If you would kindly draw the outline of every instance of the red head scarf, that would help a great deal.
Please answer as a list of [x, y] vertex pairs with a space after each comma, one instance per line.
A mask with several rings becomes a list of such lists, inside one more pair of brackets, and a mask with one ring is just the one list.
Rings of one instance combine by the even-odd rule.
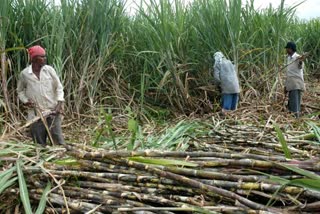
[[29, 55], [31, 60], [36, 56], [45, 55], [46, 53], [44, 49], [45, 48], [40, 47], [42, 46], [37, 45], [37, 46], [30, 47], [28, 50]]

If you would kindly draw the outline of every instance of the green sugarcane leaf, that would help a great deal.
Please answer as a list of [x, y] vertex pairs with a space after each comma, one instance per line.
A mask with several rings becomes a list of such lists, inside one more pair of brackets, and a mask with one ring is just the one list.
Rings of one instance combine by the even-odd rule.
[[18, 153], [18, 152], [22, 153], [26, 153], [30, 151], [31, 151], [31, 149], [25, 148], [13, 147], [9, 147], [11, 148], [4, 149], [0, 151], [0, 156], [6, 156], [12, 154]]
[[320, 180], [316, 179], [311, 179], [304, 178], [300, 179], [297, 179], [290, 181], [289, 185], [292, 185], [302, 187], [310, 190], [319, 191], [320, 193]]
[[298, 174], [305, 176], [312, 179], [320, 180], [320, 176], [310, 171], [303, 169], [302, 169], [298, 167], [285, 164], [278, 164], [278, 165], [286, 168], [292, 171], [297, 173]]
[[276, 176], [266, 173], [254, 170], [249, 170], [247, 171], [259, 173], [260, 174], [265, 175], [269, 177], [269, 179], [264, 179], [262, 180], [267, 181], [273, 183], [277, 183], [281, 185], [272, 195], [272, 196], [269, 200], [266, 206], [270, 206], [275, 202], [275, 198], [282, 189], [287, 186], [290, 182], [290, 180], [279, 177], [281, 176]]
[[297, 136], [292, 136], [291, 139], [301, 139], [308, 140], [312, 140], [316, 137], [314, 133], [310, 133], [301, 135]]
[[26, 183], [25, 180], [22, 170], [21, 166], [22, 164], [21, 160], [17, 160], [16, 165], [17, 167], [17, 171], [19, 184], [20, 198], [23, 204], [24, 208], [26, 214], [32, 214], [31, 204], [30, 203], [29, 196]]
[[127, 148], [127, 150], [132, 151], [134, 147], [135, 142], [137, 133], [138, 131], [138, 124], [136, 120], [132, 118], [128, 120], [128, 129], [131, 133], [130, 141], [129, 142]]
[[113, 119], [112, 114], [106, 113], [104, 111], [104, 115], [106, 123], [111, 123], [112, 119]]
[[138, 124], [136, 120], [132, 118], [128, 120], [128, 130], [133, 133], [137, 132], [138, 126]]
[[35, 213], [36, 214], [42, 214], [44, 211], [46, 207], [47, 195], [51, 188], [51, 184], [52, 183], [48, 182], [46, 188], [44, 190], [42, 195], [37, 209]]
[[199, 165], [197, 164], [185, 161], [178, 160], [160, 159], [147, 158], [141, 157], [130, 157], [129, 160], [142, 163], [157, 165], [164, 165], [162, 166], [175, 165], [192, 167], [196, 167]]
[[16, 169], [16, 167], [15, 166], [1, 173], [0, 174], [0, 194], [4, 191], [9, 187], [14, 184], [17, 179], [17, 177], [15, 177], [11, 179], [9, 178], [11, 178], [13, 173]]
[[4, 191], [9, 187], [15, 183], [18, 178], [16, 177], [15, 177], [11, 179], [2, 184], [1, 182], [0, 187], [0, 194]]
[[9, 174], [12, 175], [12, 174], [16, 169], [15, 165], [14, 167], [11, 167], [11, 168], [4, 171], [0, 173], [0, 183], [1, 181], [1, 180]]
[[70, 158], [66, 158], [68, 159], [63, 159], [54, 161], [55, 164], [66, 166], [71, 166], [80, 165], [76, 159]]
[[4, 50], [0, 50], [0, 54], [12, 51], [23, 50], [25, 50], [25, 47], [15, 47], [13, 48], [8, 48]]
[[135, 138], [133, 137], [132, 136], [127, 146], [127, 150], [130, 151], [132, 151], [134, 148], [134, 144]]
[[269, 179], [265, 179], [266, 181], [278, 183], [281, 185], [287, 185], [290, 181], [291, 180], [284, 179], [280, 177], [276, 176], [269, 175]]
[[272, 182], [279, 183], [281, 185], [287, 185], [290, 181], [290, 180], [283, 178], [279, 176], [276, 176], [266, 173], [254, 170], [248, 170], [248, 171], [257, 173], [268, 176], [270, 178], [268, 179], [264, 179], [264, 180]]
[[281, 130], [277, 124], [275, 124], [273, 125], [276, 131], [279, 142], [280, 141], [282, 148], [282, 149], [284, 153], [286, 158], [291, 159], [292, 157], [292, 156], [289, 149], [286, 141]]
[[281, 184], [281, 185], [272, 195], [272, 196], [269, 200], [266, 206], [269, 207], [269, 206], [273, 206], [273, 204], [277, 201], [275, 200], [277, 195], [278, 195], [281, 190], [287, 186], [289, 182], [284, 182], [279, 184]]
[[311, 122], [307, 122], [308, 125], [311, 126], [311, 127], [313, 130], [314, 137], [316, 137], [318, 143], [319, 142], [320, 144], [320, 129], [315, 123]]

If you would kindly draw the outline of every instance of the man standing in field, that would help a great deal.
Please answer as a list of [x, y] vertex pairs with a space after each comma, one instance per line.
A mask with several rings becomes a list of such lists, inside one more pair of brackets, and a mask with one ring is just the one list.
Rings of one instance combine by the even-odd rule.
[[287, 58], [287, 67], [286, 76], [285, 89], [285, 93], [289, 92], [288, 109], [290, 112], [294, 113], [295, 117], [299, 117], [301, 109], [301, 92], [305, 90], [305, 86], [304, 82], [303, 71], [304, 64], [303, 61], [303, 57], [296, 53], [296, 44], [293, 42], [288, 42], [286, 46], [285, 47], [288, 55]]
[[46, 125], [40, 120], [32, 124], [30, 127], [31, 134], [34, 142], [45, 146], [48, 135], [46, 124], [49, 129], [52, 139], [55, 144], [64, 144], [61, 126], [61, 120], [60, 113], [62, 113], [63, 109], [64, 96], [63, 87], [53, 67], [46, 65], [46, 51], [40, 46], [34, 46], [28, 49], [31, 64], [21, 72], [17, 87], [18, 97], [28, 109], [28, 120], [32, 119], [43, 112], [53, 112], [45, 118]]
[[230, 60], [226, 59], [222, 53], [217, 51], [214, 55], [215, 62], [214, 65], [214, 79], [216, 84], [221, 88], [222, 96], [222, 112], [224, 113], [225, 111], [232, 110], [236, 110], [239, 98], [240, 89], [239, 84], [238, 78], [236, 73], [234, 65], [232, 64]]

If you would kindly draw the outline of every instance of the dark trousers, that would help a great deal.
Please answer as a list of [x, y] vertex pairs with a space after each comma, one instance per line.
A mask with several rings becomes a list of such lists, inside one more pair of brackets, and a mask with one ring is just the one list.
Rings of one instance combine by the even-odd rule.
[[296, 117], [299, 117], [299, 114], [301, 110], [301, 90], [293, 90], [289, 91], [288, 110], [293, 113], [294, 113]]
[[236, 110], [238, 101], [239, 99], [239, 94], [237, 93], [233, 93], [235, 94], [222, 94], [222, 109], [229, 110]]
[[[61, 123], [61, 119], [60, 115], [51, 115], [45, 118], [45, 119], [49, 128], [52, 139], [54, 142], [54, 144], [64, 144], [64, 139], [62, 134]], [[32, 124], [30, 128], [32, 137], [34, 142], [42, 145], [46, 145], [46, 142], [48, 135], [47, 129], [46, 129], [45, 125], [42, 120], [40, 120]]]

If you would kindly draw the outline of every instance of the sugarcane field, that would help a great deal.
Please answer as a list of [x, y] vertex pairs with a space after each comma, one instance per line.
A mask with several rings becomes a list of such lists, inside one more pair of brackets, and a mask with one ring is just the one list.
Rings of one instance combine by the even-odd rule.
[[89, 214], [98, 213], [171, 214], [175, 213], [278, 214], [320, 213], [320, 3], [316, 0], [248, 0], [14, 0], [2, 0], [0, 4], [0, 193], [0, 214]]

